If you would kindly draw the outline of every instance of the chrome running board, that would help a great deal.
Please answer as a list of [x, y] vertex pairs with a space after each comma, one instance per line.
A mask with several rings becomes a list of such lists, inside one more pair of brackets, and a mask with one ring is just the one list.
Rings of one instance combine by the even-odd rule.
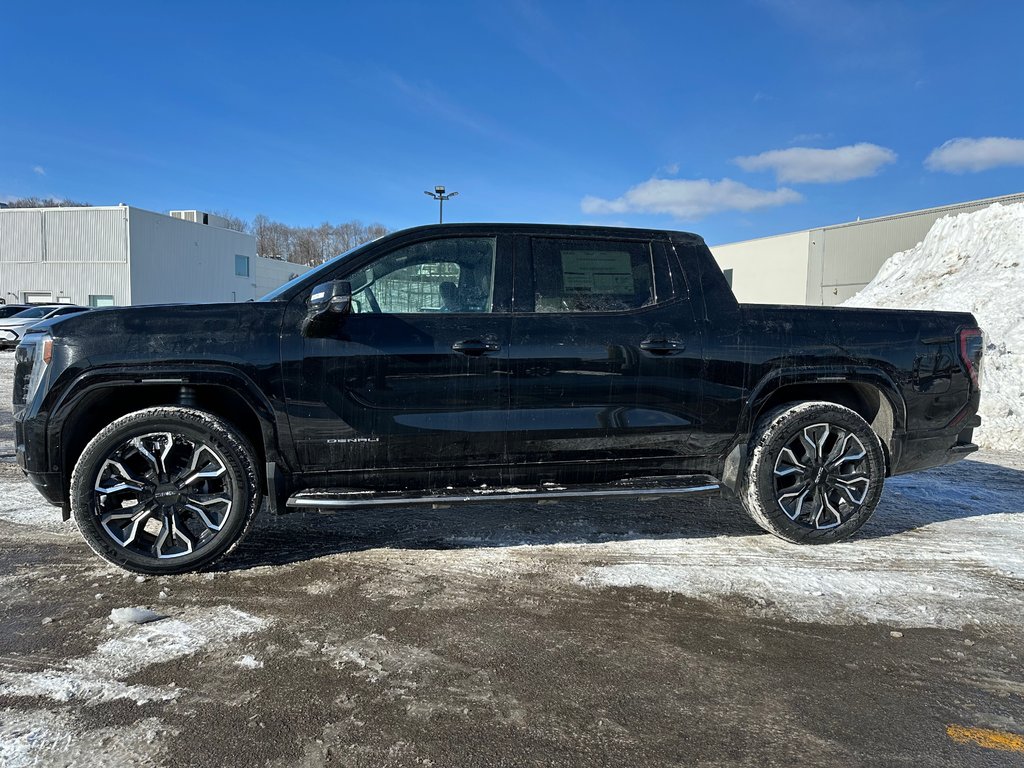
[[586, 498], [627, 497], [660, 497], [690, 494], [712, 493], [720, 489], [719, 481], [707, 475], [642, 478], [606, 484], [593, 484], [572, 486], [549, 483], [531, 486], [455, 488], [421, 494], [411, 494], [401, 491], [383, 491], [353, 488], [330, 488], [301, 491], [292, 495], [285, 504], [290, 508], [327, 509], [389, 506], [435, 505], [442, 506], [465, 503], [570, 500]]

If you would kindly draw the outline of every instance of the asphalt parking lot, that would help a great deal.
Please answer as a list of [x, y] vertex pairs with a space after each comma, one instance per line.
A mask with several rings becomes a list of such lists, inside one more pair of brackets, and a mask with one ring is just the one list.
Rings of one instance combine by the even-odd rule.
[[[212, 573], [142, 579], [105, 565], [21, 477], [13, 462], [10, 414], [11, 352], [0, 357], [0, 765], [393, 766], [736, 766], [1024, 765], [1024, 455], [984, 453], [953, 466], [892, 480], [874, 519], [850, 542], [824, 547], [795, 547], [762, 533], [728, 500], [482, 505], [451, 509], [294, 515], [261, 521], [244, 546]], [[144, 606], [167, 618], [143, 625], [113, 623], [111, 610]]]

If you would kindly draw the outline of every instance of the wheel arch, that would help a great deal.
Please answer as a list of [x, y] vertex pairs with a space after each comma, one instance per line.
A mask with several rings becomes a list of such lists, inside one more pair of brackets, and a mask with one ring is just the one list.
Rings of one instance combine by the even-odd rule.
[[737, 438], [725, 458], [722, 473], [723, 486], [734, 492], [746, 466], [749, 439], [759, 419], [773, 409], [786, 404], [807, 401], [819, 401], [835, 403], [849, 408], [865, 419], [879, 438], [886, 464], [886, 476], [890, 475], [899, 458], [900, 446], [899, 436], [906, 427], [906, 405], [895, 382], [885, 372], [875, 369], [860, 369], [838, 373], [834, 370], [816, 369], [778, 371], [762, 380], [754, 389], [741, 413]]
[[[211, 413], [238, 429], [252, 446], [263, 483], [263, 468], [267, 462], [280, 462], [278, 451], [278, 430], [272, 408], [252, 382], [240, 374], [229, 372], [209, 372], [205, 375], [190, 374], [174, 376], [165, 372], [134, 375], [121, 371], [115, 376], [110, 375], [76, 382], [55, 407], [48, 426], [49, 462], [62, 475], [65, 500], [72, 469], [88, 442], [105, 426], [120, 417], [143, 408], [174, 405], [191, 407]], [[65, 502], [65, 516], [69, 513]]]

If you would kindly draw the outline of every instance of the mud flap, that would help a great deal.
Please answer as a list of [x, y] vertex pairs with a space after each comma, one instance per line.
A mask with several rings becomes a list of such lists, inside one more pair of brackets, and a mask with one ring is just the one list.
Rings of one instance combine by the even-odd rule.
[[737, 443], [725, 458], [721, 481], [723, 496], [737, 497], [739, 482], [748, 460], [746, 440]]
[[270, 513], [275, 516], [294, 512], [295, 510], [286, 506], [287, 490], [285, 479], [283, 474], [279, 469], [276, 462], [266, 462], [265, 467], [266, 489], [266, 499], [268, 507]]

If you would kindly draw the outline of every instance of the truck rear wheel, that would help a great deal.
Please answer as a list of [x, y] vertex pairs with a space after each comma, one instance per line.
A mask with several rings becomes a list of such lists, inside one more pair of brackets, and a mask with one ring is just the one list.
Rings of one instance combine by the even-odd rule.
[[881, 496], [885, 473], [885, 463], [880, 440], [864, 419], [851, 409], [832, 403], [815, 401], [790, 404], [771, 411], [759, 421], [751, 443], [752, 449], [740, 497], [744, 507], [753, 520], [766, 531], [794, 543], [829, 543], [848, 538], [870, 518]]
[[70, 493], [73, 516], [88, 545], [105, 560], [127, 570], [154, 575], [180, 573], [208, 567], [240, 542], [259, 506], [260, 485], [252, 449], [245, 438], [232, 426], [213, 415], [190, 408], [166, 406], [143, 409], [121, 417], [99, 432], [87, 445], [73, 470]]

